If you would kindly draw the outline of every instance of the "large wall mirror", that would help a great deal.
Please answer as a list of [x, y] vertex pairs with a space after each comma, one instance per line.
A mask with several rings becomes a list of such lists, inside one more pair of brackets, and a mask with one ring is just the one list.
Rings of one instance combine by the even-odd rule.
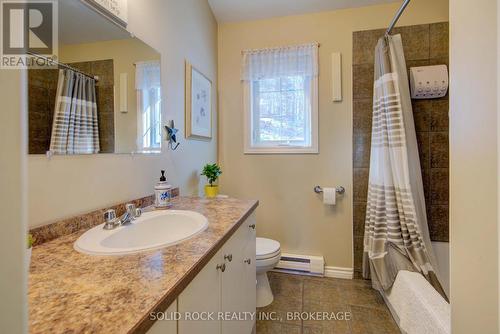
[[162, 140], [161, 117], [160, 54], [155, 50], [83, 3], [79, 0], [59, 0], [59, 35], [58, 60], [60, 65], [53, 69], [28, 69], [28, 85], [29, 153], [66, 155], [108, 153], [160, 153]]

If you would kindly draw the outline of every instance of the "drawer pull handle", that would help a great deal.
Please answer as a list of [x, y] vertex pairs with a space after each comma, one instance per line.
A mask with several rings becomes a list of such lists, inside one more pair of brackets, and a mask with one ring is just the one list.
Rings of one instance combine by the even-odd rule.
[[225, 272], [226, 267], [225, 263], [221, 264], [218, 264], [216, 267], [217, 270], [221, 270], [221, 272]]
[[251, 259], [249, 258], [243, 261], [249, 265], [251, 264]]
[[231, 262], [233, 257], [232, 254], [227, 254], [229, 255], [224, 255], [224, 260], [228, 260], [226, 261]]
[[250, 226], [249, 224], [249, 228], [251, 228], [255, 230], [256, 226], [256, 224], [251, 224]]

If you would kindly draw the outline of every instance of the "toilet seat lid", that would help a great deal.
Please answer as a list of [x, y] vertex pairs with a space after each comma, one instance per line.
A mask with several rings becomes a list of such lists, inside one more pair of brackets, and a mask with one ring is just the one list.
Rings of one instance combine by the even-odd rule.
[[280, 250], [280, 243], [274, 240], [265, 238], [261, 238], [257, 237], [256, 240], [256, 255], [257, 259], [267, 258], [275, 256], [279, 254]]

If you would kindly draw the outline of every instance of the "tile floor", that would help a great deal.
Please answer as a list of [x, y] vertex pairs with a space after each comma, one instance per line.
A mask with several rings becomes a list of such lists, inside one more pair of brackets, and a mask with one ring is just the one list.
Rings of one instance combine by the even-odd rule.
[[[256, 330], [257, 334], [366, 334], [391, 334], [400, 332], [381, 296], [378, 292], [372, 289], [370, 281], [357, 279], [349, 280], [313, 277], [271, 272], [267, 274], [274, 294], [274, 302], [266, 307], [257, 309], [262, 319], [257, 321]], [[325, 312], [331, 318], [333, 313], [338, 319], [328, 319], [321, 320], [293, 318], [288, 316], [292, 312], [308, 312]], [[273, 320], [263, 320], [262, 317], [266, 314], [272, 314]], [[348, 320], [338, 320], [343, 314]]]

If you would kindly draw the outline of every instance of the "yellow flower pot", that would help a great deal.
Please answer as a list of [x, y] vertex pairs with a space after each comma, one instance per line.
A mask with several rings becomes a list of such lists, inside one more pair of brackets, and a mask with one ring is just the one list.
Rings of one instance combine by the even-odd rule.
[[205, 186], [205, 196], [208, 198], [213, 198], [217, 196], [219, 191], [219, 189], [218, 185], [212, 185], [214, 186], [206, 185]]

